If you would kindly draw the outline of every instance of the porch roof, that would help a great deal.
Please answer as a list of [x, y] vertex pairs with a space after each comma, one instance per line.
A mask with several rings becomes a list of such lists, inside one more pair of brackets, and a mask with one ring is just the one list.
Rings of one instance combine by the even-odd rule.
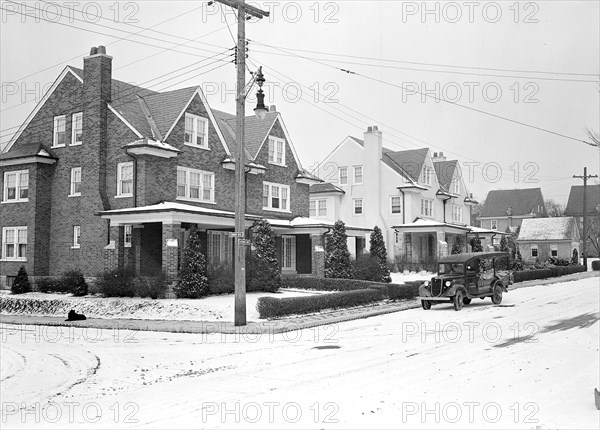
[[507, 236], [512, 234], [513, 233], [508, 233], [497, 230], [493, 230], [477, 227], [470, 227], [470, 233], [482, 235], [494, 235], [492, 234], [501, 235], [505, 235]]
[[[98, 213], [103, 219], [109, 219], [113, 226], [132, 224], [139, 224], [156, 222], [169, 223], [178, 223], [182, 222], [199, 224], [209, 227], [234, 227], [235, 212], [196, 206], [177, 202], [162, 202], [154, 205], [111, 210]], [[293, 219], [266, 219], [276, 231], [286, 233], [323, 233], [334, 227], [335, 222], [305, 217], [297, 217]], [[361, 235], [373, 229], [351, 226], [346, 226], [347, 235]], [[246, 226], [249, 227], [253, 222], [265, 218], [257, 215], [245, 214]]]
[[470, 231], [471, 227], [460, 225], [446, 223], [427, 219], [417, 218], [414, 222], [392, 226], [393, 229], [408, 233], [428, 232], [441, 231], [448, 233], [464, 234]]

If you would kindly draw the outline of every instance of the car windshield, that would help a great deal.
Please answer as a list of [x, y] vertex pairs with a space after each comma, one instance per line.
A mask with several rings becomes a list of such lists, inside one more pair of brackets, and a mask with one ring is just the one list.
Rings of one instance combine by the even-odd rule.
[[462, 263], [442, 263], [444, 264], [439, 264], [438, 274], [442, 275], [443, 274], [464, 274], [464, 268]]

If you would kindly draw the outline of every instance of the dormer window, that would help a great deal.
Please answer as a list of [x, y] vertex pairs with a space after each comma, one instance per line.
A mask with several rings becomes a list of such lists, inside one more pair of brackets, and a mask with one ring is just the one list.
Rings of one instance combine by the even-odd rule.
[[72, 115], [72, 127], [71, 146], [79, 145], [82, 144], [83, 119], [83, 113], [79, 112]]
[[66, 144], [66, 115], [61, 115], [63, 116], [58, 116], [54, 117], [54, 127], [53, 142], [52, 147], [64, 147]]
[[268, 141], [268, 149], [269, 153], [268, 155], [270, 164], [285, 165], [285, 140], [275, 137], [269, 136]]
[[208, 122], [206, 119], [196, 115], [185, 113], [185, 128], [184, 145], [193, 146], [208, 149]]
[[425, 166], [422, 171], [421, 178], [421, 182], [426, 185], [431, 186], [432, 170], [430, 167]]
[[457, 176], [455, 179], [455, 181], [453, 184], [453, 190], [454, 194], [460, 195], [459, 194], [461, 193], [460, 186], [460, 182]]

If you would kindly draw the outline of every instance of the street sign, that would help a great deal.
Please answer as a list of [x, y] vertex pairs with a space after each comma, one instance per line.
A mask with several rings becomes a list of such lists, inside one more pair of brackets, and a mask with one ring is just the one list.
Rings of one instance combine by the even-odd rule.
[[244, 237], [244, 233], [242, 232], [230, 232], [229, 235], [232, 238], [242, 238]]

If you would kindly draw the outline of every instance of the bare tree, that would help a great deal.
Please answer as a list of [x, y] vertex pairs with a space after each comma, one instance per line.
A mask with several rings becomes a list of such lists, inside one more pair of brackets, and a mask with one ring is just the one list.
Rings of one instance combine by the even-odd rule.
[[549, 217], [561, 217], [565, 215], [565, 212], [566, 206], [552, 199], [548, 199], [545, 201], [546, 209], [547, 213]]

